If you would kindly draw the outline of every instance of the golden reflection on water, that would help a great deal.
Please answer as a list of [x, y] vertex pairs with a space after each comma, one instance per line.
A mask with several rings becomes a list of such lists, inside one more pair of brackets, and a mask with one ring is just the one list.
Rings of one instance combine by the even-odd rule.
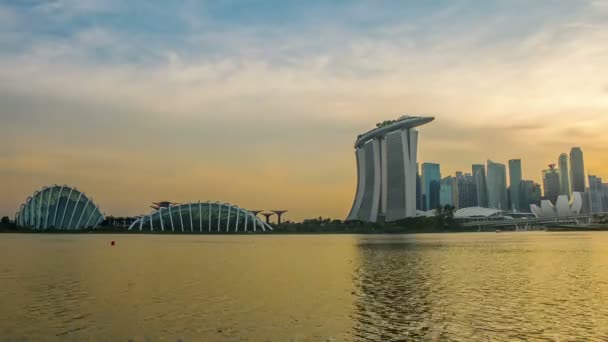
[[403, 237], [400, 242], [393, 237], [377, 237], [365, 238], [360, 246], [362, 264], [357, 279], [358, 295], [355, 331], [358, 339], [383, 341], [405, 339], [482, 341], [542, 340], [593, 340], [604, 341], [608, 339], [608, 308], [605, 303], [608, 289], [608, 235], [603, 233], [575, 234], [525, 233], [499, 234], [420, 235], [415, 237]]
[[[486, 233], [390, 236], [311, 235], [307, 236], [177, 236], [143, 235], [0, 235], [0, 337], [9, 339], [52, 340], [285, 341], [417, 340], [496, 341], [527, 340], [608, 340], [608, 234], [600, 233]], [[111, 239], [118, 241], [115, 247], [110, 246]]]

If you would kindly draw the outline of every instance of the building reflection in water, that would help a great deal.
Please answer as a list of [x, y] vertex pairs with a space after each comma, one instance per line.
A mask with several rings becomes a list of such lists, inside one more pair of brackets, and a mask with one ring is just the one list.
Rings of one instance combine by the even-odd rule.
[[405, 240], [382, 237], [376, 238], [364, 237], [359, 246], [361, 256], [359, 268], [354, 277], [354, 282], [357, 288], [354, 319], [354, 333], [356, 337], [365, 340], [378, 340], [387, 341], [407, 337], [413, 338], [426, 336], [427, 329], [425, 325], [431, 314], [428, 282], [432, 280], [427, 268], [420, 267], [423, 263], [417, 250], [421, 247]]
[[541, 238], [533, 234], [506, 234], [499, 236], [487, 234], [448, 234], [444, 236], [373, 236], [361, 237], [358, 244], [359, 266], [354, 275], [355, 293], [355, 306], [353, 316], [353, 335], [360, 340], [390, 341], [401, 340], [531, 340], [538, 339], [559, 340], [608, 338], [608, 309], [605, 294], [608, 290], [608, 278], [602, 270], [608, 265], [608, 254], [601, 249], [601, 243], [587, 239], [562, 238], [558, 236]]

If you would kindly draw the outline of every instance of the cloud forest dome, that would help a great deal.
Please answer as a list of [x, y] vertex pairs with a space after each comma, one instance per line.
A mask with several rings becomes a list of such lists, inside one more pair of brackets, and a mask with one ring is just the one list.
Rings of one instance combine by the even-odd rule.
[[51, 229], [64, 230], [76, 230], [88, 228], [96, 228], [105, 218], [97, 205], [84, 193], [75, 188], [64, 185], [55, 185], [48, 187], [44, 186], [41, 190], [37, 191], [22, 204], [19, 211], [15, 216], [15, 220], [19, 226], [41, 230]]
[[168, 207], [162, 207], [142, 217], [130, 226], [128, 230], [151, 231], [180, 232], [200, 233], [219, 232], [245, 232], [250, 231], [257, 232], [259, 228], [264, 233], [266, 229], [273, 230], [271, 226], [261, 221], [254, 213], [228, 203], [214, 202], [198, 202], [172, 205]]

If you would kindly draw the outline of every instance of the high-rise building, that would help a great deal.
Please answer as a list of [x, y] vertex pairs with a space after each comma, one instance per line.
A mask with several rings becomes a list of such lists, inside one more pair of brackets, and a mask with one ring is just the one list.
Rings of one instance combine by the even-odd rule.
[[472, 175], [468, 173], [464, 174], [461, 172], [457, 172], [456, 175], [457, 184], [458, 192], [458, 208], [463, 208], [472, 207], [476, 206], [477, 198], [477, 194], [476, 185]]
[[523, 203], [528, 207], [522, 211], [530, 212], [530, 205], [534, 204], [540, 207], [541, 197], [541, 188], [540, 184], [536, 183], [532, 180], [523, 180], [522, 183], [524, 201]]
[[567, 195], [569, 198], [571, 194], [570, 185], [569, 160], [567, 153], [562, 153], [558, 159], [558, 169], [560, 176], [560, 195]]
[[422, 163], [422, 187], [423, 193], [425, 197], [425, 205], [424, 210], [434, 210], [439, 206], [440, 202], [440, 186], [441, 178], [440, 165], [436, 163]]
[[541, 205], [542, 196], [541, 185], [538, 183], [534, 183], [534, 185], [532, 197], [532, 203], [535, 204]]
[[598, 177], [593, 175], [588, 176], [589, 185], [589, 189], [591, 200], [591, 213], [599, 213], [603, 212], [603, 192], [602, 179]]
[[520, 159], [509, 160], [510, 197], [510, 201], [511, 205], [510, 209], [520, 211], [524, 209], [522, 204], [523, 200], [522, 195], [522, 165]]
[[570, 152], [570, 192], [586, 192], [585, 179], [585, 173], [583, 153], [580, 147], [573, 147]]
[[[354, 146], [357, 163], [357, 189], [352, 208], [347, 219], [374, 222], [385, 220], [392, 221], [407, 217], [412, 217], [416, 215], [416, 176], [418, 133], [415, 127], [434, 121], [434, 117], [419, 117], [403, 116], [397, 120], [380, 123], [376, 128], [358, 136]], [[439, 195], [439, 180], [437, 186], [437, 198]]]
[[602, 186], [602, 192], [603, 196], [602, 200], [603, 206], [603, 210], [604, 212], [608, 212], [608, 183], [603, 183]]
[[550, 200], [552, 203], [556, 203], [558, 197], [560, 193], [560, 175], [558, 171], [555, 167], [555, 164], [549, 165], [549, 169], [543, 170], [543, 179], [544, 199]]
[[592, 202], [591, 193], [589, 188], [587, 188], [585, 192], [581, 194], [583, 204], [580, 213], [583, 214], [591, 214], [592, 212]]
[[449, 205], [450, 206], [454, 206], [453, 199], [452, 177], [450, 176], [441, 179], [440, 188], [440, 205], [443, 206]]
[[487, 179], [488, 201], [488, 207], [503, 210], [508, 210], [507, 190], [506, 167], [504, 164], [496, 163], [488, 159], [487, 166]]
[[485, 165], [479, 164], [473, 164], [472, 167], [472, 174], [475, 182], [476, 188], [476, 205], [482, 207], [488, 207], [487, 197], [487, 193], [486, 172]]
[[416, 210], [422, 211], [423, 209], [423, 201], [421, 185], [421, 181], [419, 164], [417, 162], [416, 167]]
[[452, 199], [453, 205], [456, 209], [460, 209], [461, 208], [459, 202], [458, 184], [458, 180], [456, 177], [452, 177]]

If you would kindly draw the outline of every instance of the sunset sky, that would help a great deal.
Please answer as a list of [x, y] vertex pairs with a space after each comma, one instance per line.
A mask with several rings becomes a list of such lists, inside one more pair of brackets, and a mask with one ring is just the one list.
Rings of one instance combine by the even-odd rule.
[[22, 202], [42, 186], [55, 183], [75, 186], [92, 196], [106, 214], [135, 215], [148, 211], [151, 201], [225, 201], [250, 209], [289, 209], [289, 220], [320, 216], [343, 219], [348, 214], [357, 185], [353, 144], [357, 135], [374, 127], [375, 123], [405, 114], [435, 115], [436, 121], [420, 128], [419, 162], [440, 162], [443, 177], [459, 170], [470, 172], [471, 164], [522, 158], [525, 178], [540, 181], [541, 170], [575, 145], [583, 148], [587, 172], [608, 178], [608, 1], [246, 1], [0, 0], [0, 216], [13, 216]]

